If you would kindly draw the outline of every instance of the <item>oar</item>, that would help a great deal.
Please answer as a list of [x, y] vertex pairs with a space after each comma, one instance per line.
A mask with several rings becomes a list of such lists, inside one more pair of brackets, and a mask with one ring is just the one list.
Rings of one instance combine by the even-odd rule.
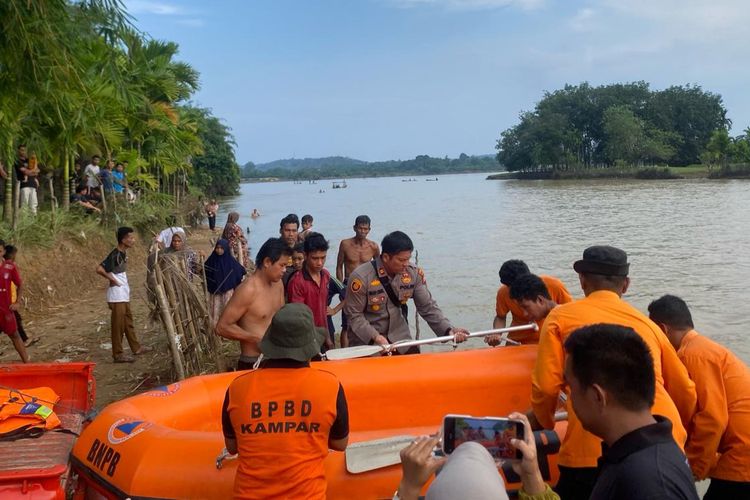
[[[402, 341], [385, 345], [369, 345], [357, 346], [328, 350], [325, 354], [327, 360], [340, 360], [371, 356], [375, 354], [386, 352], [397, 348], [417, 346], [450, 341], [454, 339], [454, 335], [446, 335], [446, 336], [410, 341]], [[489, 335], [528, 330], [538, 331], [537, 323], [531, 323], [526, 325], [475, 332], [468, 335], [468, 338], [484, 337]], [[507, 342], [515, 345], [519, 345], [519, 343], [508, 339]]]
[[[417, 436], [409, 435], [400, 435], [391, 437], [353, 443], [346, 448], [345, 454], [347, 471], [354, 474], [365, 472], [397, 464], [401, 462], [400, 455], [400, 451], [410, 443], [417, 439]], [[555, 421], [560, 421], [567, 420], [568, 416], [567, 412], [562, 411], [555, 414]]]

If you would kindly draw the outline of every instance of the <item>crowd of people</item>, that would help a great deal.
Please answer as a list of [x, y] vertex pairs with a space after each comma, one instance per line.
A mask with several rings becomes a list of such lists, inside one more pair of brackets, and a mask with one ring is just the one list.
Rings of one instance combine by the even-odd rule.
[[[493, 327], [515, 325], [536, 322], [541, 331], [511, 338], [521, 343], [538, 344], [538, 354], [530, 381], [532, 398], [525, 414], [512, 414], [526, 425], [527, 438], [512, 441], [525, 458], [513, 466], [523, 479], [522, 498], [698, 498], [694, 480], [712, 479], [705, 498], [750, 498], [750, 369], [726, 348], [695, 332], [687, 303], [670, 294], [652, 301], [647, 316], [622, 299], [630, 284], [627, 252], [611, 246], [592, 246], [574, 264], [584, 297], [576, 300], [557, 277], [533, 275], [524, 261], [512, 260], [502, 263]], [[281, 219], [278, 238], [269, 238], [257, 252], [254, 272], [238, 285], [216, 325], [216, 334], [240, 342], [239, 370], [250, 370], [229, 387], [223, 410], [224, 433], [228, 451], [239, 451], [240, 464], [235, 485], [236, 497], [254, 498], [256, 488], [267, 496], [294, 496], [293, 492], [315, 492], [303, 496], [324, 498], [325, 482], [322, 466], [325, 447], [341, 449], [348, 434], [345, 395], [336, 380], [316, 381], [320, 374], [308, 363], [335, 345], [330, 318], [342, 310], [341, 346], [381, 344], [412, 338], [405, 318], [410, 300], [437, 336], [451, 335], [457, 343], [466, 339], [467, 330], [455, 327], [434, 302], [423, 271], [410, 263], [414, 243], [403, 231], [386, 234], [380, 246], [368, 239], [370, 217], [356, 217], [353, 237], [340, 242], [335, 278], [324, 268], [330, 243], [312, 228], [314, 218], [305, 215], [303, 229], [293, 213]], [[444, 468], [427, 492], [427, 498], [504, 498], [505, 484], [487, 450], [470, 442], [462, 445], [446, 460], [432, 456], [439, 438], [417, 439], [402, 452], [403, 478], [397, 497], [415, 499], [437, 468]], [[553, 489], [543, 483], [537, 467], [532, 429], [552, 429], [561, 392], [568, 396], [568, 424], [558, 458], [560, 477]], [[295, 425], [308, 429], [295, 438], [270, 432], [247, 431], [249, 424], [274, 428], [282, 400], [308, 401], [315, 400]], [[291, 462], [264, 461], [281, 442], [295, 450]], [[492, 347], [506, 340], [497, 334], [485, 339]], [[418, 348], [392, 350], [392, 354], [417, 354]], [[332, 297], [340, 296], [338, 307], [330, 307]]]
[[[510, 416], [524, 422], [526, 437], [511, 442], [525, 457], [512, 465], [523, 480], [522, 498], [602, 499], [607, 498], [697, 498], [694, 480], [711, 479], [705, 499], [750, 497], [750, 370], [733, 352], [697, 332], [687, 303], [674, 294], [652, 300], [645, 315], [622, 298], [630, 286], [630, 265], [625, 251], [611, 246], [591, 246], [574, 265], [584, 297], [576, 300], [557, 277], [535, 275], [521, 259], [502, 263], [493, 328], [536, 322], [540, 332], [510, 337], [517, 342], [538, 345], [535, 366], [531, 374], [531, 407]], [[465, 341], [469, 332], [454, 325], [439, 309], [428, 288], [424, 271], [410, 263], [414, 244], [401, 230], [388, 233], [379, 245], [368, 238], [372, 220], [364, 214], [355, 218], [352, 237], [342, 240], [337, 252], [335, 277], [325, 268], [330, 243], [313, 228], [313, 216], [289, 214], [280, 220], [279, 236], [267, 239], [250, 263], [248, 245], [236, 212], [232, 212], [208, 259], [189, 248], [185, 230], [173, 220], [153, 240], [161, 251], [184, 256], [188, 276], [205, 272], [212, 321], [217, 335], [240, 342], [239, 370], [250, 370], [232, 382], [223, 404], [222, 419], [227, 451], [240, 453], [235, 490], [238, 497], [325, 497], [324, 461], [328, 449], [345, 450], [350, 432], [345, 390], [332, 374], [312, 368], [310, 362], [336, 346], [334, 316], [341, 314], [340, 347], [379, 344], [395, 355], [418, 354], [418, 347], [393, 349], [391, 343], [412, 338], [406, 318], [410, 301], [437, 336], [451, 335], [455, 342]], [[403, 477], [397, 497], [416, 499], [433, 473], [443, 468], [427, 492], [427, 498], [454, 498], [462, 492], [472, 498], [504, 498], [505, 484], [489, 452], [475, 442], [462, 443], [447, 459], [433, 456], [439, 438], [424, 437], [402, 450]], [[117, 245], [100, 263], [96, 272], [108, 281], [107, 301], [110, 312], [113, 361], [124, 364], [151, 349], [140, 344], [133, 325], [127, 270], [127, 251], [137, 242], [131, 227], [117, 229]], [[28, 342], [18, 310], [22, 295], [22, 282], [15, 260], [17, 249], [0, 241], [4, 256], [0, 272], [0, 324], [25, 363]], [[532, 430], [553, 428], [561, 392], [567, 395], [568, 426], [558, 455], [559, 479], [553, 488], [543, 482], [538, 468]], [[289, 462], [268, 459], [279, 446], [291, 451]], [[296, 432], [265, 432], [291, 420]], [[496, 334], [485, 338], [490, 347], [500, 345], [507, 339]], [[213, 200], [206, 206], [215, 216], [219, 206]], [[124, 351], [123, 336], [131, 353]]]
[[[79, 207], [87, 213], [99, 213], [107, 197], [121, 197], [132, 202], [136, 195], [129, 185], [126, 173], [128, 161], [117, 161], [108, 158], [103, 167], [99, 166], [102, 158], [97, 154], [91, 156], [89, 163], [84, 168], [83, 161], [79, 159], [75, 160], [74, 168], [70, 176], [70, 185], [71, 189], [70, 200], [71, 206]], [[29, 211], [33, 215], [37, 215], [38, 205], [38, 191], [41, 187], [40, 180], [42, 173], [41, 166], [34, 151], [28, 154], [26, 144], [20, 144], [17, 148], [16, 158], [14, 164], [14, 175], [19, 187], [19, 208]], [[8, 174], [0, 163], [0, 177], [7, 179]]]

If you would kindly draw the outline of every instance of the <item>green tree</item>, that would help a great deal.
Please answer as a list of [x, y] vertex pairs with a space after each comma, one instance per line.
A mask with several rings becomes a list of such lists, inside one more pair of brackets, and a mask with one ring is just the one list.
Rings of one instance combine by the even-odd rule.
[[603, 149], [607, 159], [612, 163], [621, 160], [631, 164], [637, 163], [642, 157], [646, 141], [644, 126], [643, 122], [630, 110], [628, 106], [621, 105], [608, 108], [603, 114], [603, 130], [606, 141]]
[[185, 107], [182, 112], [188, 113], [195, 117], [198, 123], [199, 136], [203, 145], [203, 152], [192, 159], [195, 183], [209, 196], [224, 196], [237, 194], [239, 185], [240, 173], [233, 149], [235, 143], [228, 127], [215, 117], [206, 109]]
[[726, 112], [720, 95], [705, 91], [699, 86], [673, 86], [653, 94], [647, 113], [649, 122], [657, 128], [667, 131], [675, 132], [679, 138], [679, 143], [674, 145], [676, 149], [675, 156], [673, 161], [675, 165], [687, 165], [696, 162], [700, 154], [704, 151], [709, 140], [716, 129], [728, 127], [731, 123], [726, 116]]

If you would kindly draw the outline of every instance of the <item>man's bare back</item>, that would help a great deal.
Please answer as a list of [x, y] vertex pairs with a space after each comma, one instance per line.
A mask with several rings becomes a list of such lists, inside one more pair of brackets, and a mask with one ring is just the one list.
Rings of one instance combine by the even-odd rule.
[[217, 324], [216, 329], [217, 334], [226, 338], [240, 341], [241, 355], [253, 357], [260, 355], [259, 344], [269, 326], [274, 315], [284, 304], [284, 290], [281, 281], [270, 282], [263, 271], [258, 271], [239, 285], [224, 310]]
[[348, 276], [361, 264], [369, 261], [380, 253], [378, 244], [368, 239], [360, 239], [356, 237], [352, 237], [341, 241], [337, 258], [337, 278], [341, 280]]

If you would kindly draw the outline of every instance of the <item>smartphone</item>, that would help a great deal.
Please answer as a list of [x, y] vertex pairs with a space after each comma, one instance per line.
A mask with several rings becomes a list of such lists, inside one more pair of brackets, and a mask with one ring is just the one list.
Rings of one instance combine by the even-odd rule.
[[476, 417], [461, 415], [445, 415], [443, 422], [443, 450], [445, 454], [450, 454], [461, 444], [468, 441], [474, 441], [483, 445], [495, 459], [521, 459], [523, 455], [510, 444], [512, 438], [524, 439], [524, 425], [522, 421], [505, 418], [493, 417]]

